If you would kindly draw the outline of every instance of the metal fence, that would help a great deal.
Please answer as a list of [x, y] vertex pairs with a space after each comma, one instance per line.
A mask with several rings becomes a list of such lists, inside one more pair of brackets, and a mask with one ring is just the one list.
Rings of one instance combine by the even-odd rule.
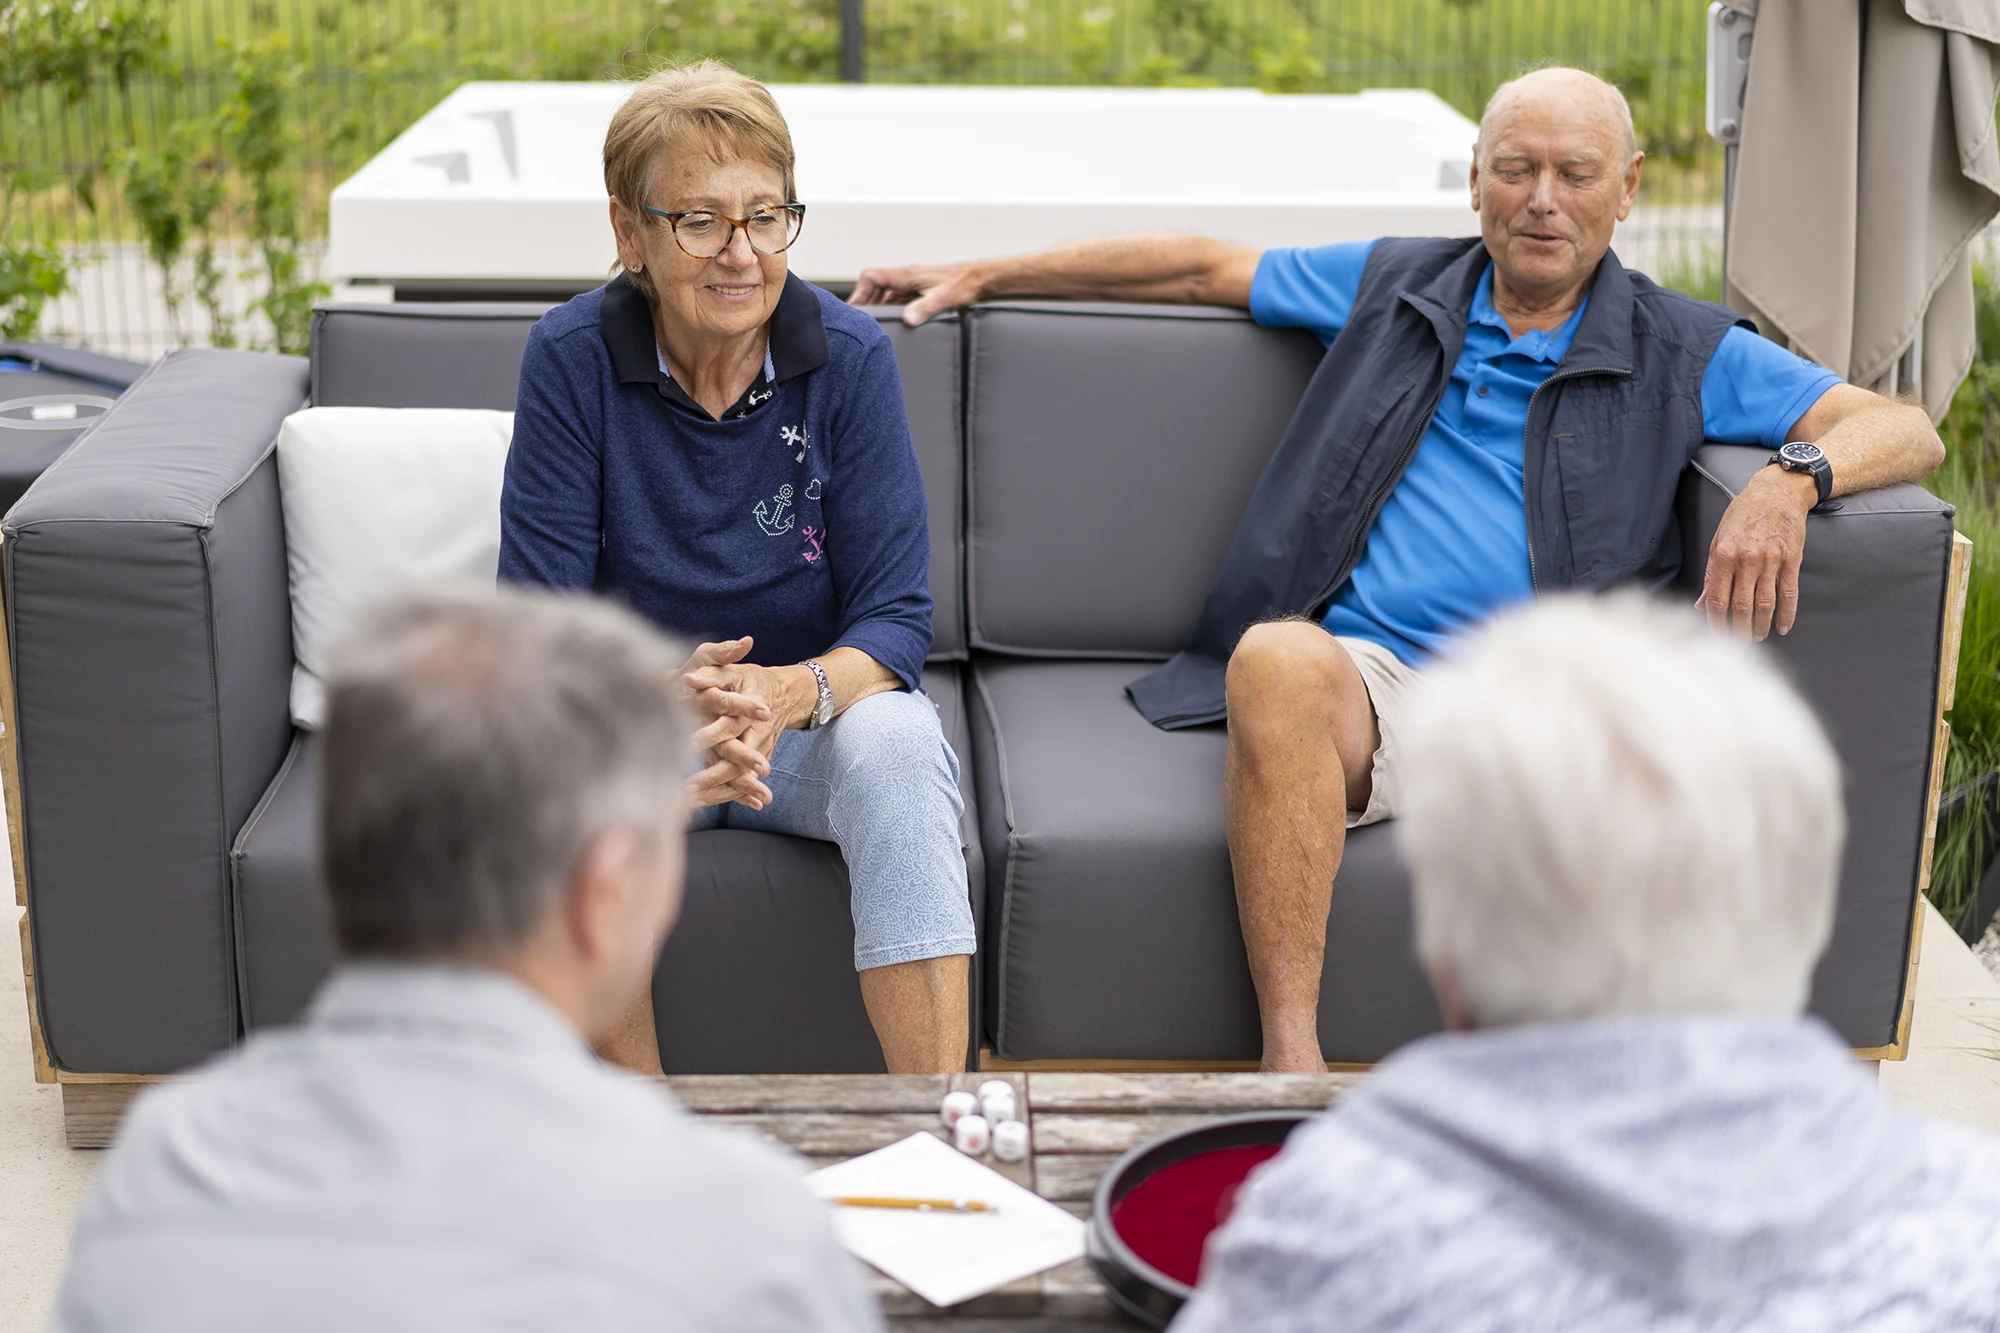
[[[189, 342], [299, 348], [316, 287], [329, 190], [453, 87], [467, 79], [589, 79], [632, 76], [659, 62], [715, 54], [769, 81], [826, 81], [843, 74], [842, 0], [0, 0], [0, 337], [29, 331], [140, 358]], [[1626, 92], [1649, 163], [1641, 207], [1617, 239], [1622, 255], [1667, 282], [1712, 293], [1720, 248], [1721, 155], [1702, 130], [1705, 0], [867, 0], [861, 10], [860, 73], [873, 82], [1258, 86], [1279, 93], [1427, 87], [1473, 117], [1497, 83], [1540, 63], [1578, 64], [1607, 76]]]

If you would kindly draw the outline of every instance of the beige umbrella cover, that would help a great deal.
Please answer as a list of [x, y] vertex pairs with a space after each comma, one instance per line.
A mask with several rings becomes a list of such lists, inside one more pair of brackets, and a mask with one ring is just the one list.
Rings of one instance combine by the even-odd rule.
[[1921, 399], [1934, 420], [1941, 417], [1975, 354], [1969, 245], [2000, 207], [2000, 150], [1995, 131], [1996, 82], [2000, 82], [2000, 0], [1727, 0], [1755, 20], [1726, 259], [1728, 281], [1739, 295], [1788, 338], [1794, 350], [1864, 386], [1876, 383], [1921, 334]]

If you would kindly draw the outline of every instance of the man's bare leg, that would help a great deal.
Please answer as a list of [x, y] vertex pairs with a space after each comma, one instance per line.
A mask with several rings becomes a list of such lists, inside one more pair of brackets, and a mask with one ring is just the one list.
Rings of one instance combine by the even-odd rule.
[[1344, 847], [1347, 808], [1364, 808], [1371, 792], [1373, 756], [1379, 742], [1376, 718], [1358, 669], [1345, 649], [1317, 623], [1291, 620], [1252, 626], [1228, 662], [1228, 745], [1225, 772], [1225, 819], [1242, 931], [1258, 997], [1265, 1071], [1325, 1071], [1316, 1029], [1329, 903]]
[[662, 1073], [651, 989], [649, 984], [638, 996], [619, 1024], [596, 1043], [595, 1049], [600, 1058], [641, 1074], [658, 1075]]
[[895, 1074], [933, 1074], [962, 1072], [966, 1067], [969, 1033], [969, 956], [953, 955], [867, 969], [858, 974], [865, 1007], [882, 1048], [888, 1072]]

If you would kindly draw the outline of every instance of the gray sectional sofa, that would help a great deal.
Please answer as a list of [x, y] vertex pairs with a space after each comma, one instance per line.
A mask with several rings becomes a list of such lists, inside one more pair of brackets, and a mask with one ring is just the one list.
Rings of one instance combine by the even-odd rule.
[[[1209, 309], [1002, 303], [908, 330], [886, 310], [930, 499], [937, 642], [925, 681], [964, 765], [968, 889], [981, 930], [974, 1042], [1002, 1060], [1246, 1061], [1258, 1055], [1254, 1003], [1235, 917], [1220, 807], [1222, 731], [1156, 732], [1128, 704], [1121, 687], [1179, 647], [1251, 487], [1320, 356], [1314, 340]], [[273, 441], [281, 418], [302, 404], [512, 407], [519, 353], [540, 306], [331, 306], [317, 313], [311, 361], [219, 350], [169, 355], [5, 517], [4, 572], [37, 1011], [50, 1062], [66, 1072], [143, 1075], [177, 1070], [299, 1010], [331, 960], [314, 881], [314, 745], [288, 718], [291, 633]], [[1893, 1047], [1903, 1036], [1916, 895], [1927, 828], [1952, 511], [1915, 486], [1856, 496], [1810, 521], [1799, 628], [1773, 647], [1827, 721], [1846, 764], [1850, 837], [1835, 940], [1818, 974], [1813, 1005], [1857, 1048]], [[676, 1072], [865, 1071], [881, 1068], [853, 975], [845, 871], [832, 846], [740, 831], [694, 836], [686, 907], [654, 982], [665, 1067]], [[1369, 1062], [1438, 1023], [1410, 950], [1407, 884], [1389, 825], [1353, 835], [1330, 918], [1320, 1032], [1330, 1060]], [[1686, 551], [1702, 553], [1729, 495], [1764, 459], [1760, 451], [1709, 445], [1685, 477], [1679, 511]], [[1698, 559], [1670, 595], [1693, 598]]]

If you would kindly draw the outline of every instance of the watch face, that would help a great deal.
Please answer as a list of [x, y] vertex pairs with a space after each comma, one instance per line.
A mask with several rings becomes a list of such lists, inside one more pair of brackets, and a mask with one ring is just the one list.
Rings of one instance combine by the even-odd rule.
[[1781, 458], [1787, 462], [1808, 465], [1818, 462], [1823, 456], [1822, 451], [1814, 444], [1802, 442], [1788, 442], [1782, 446], [1779, 452]]

